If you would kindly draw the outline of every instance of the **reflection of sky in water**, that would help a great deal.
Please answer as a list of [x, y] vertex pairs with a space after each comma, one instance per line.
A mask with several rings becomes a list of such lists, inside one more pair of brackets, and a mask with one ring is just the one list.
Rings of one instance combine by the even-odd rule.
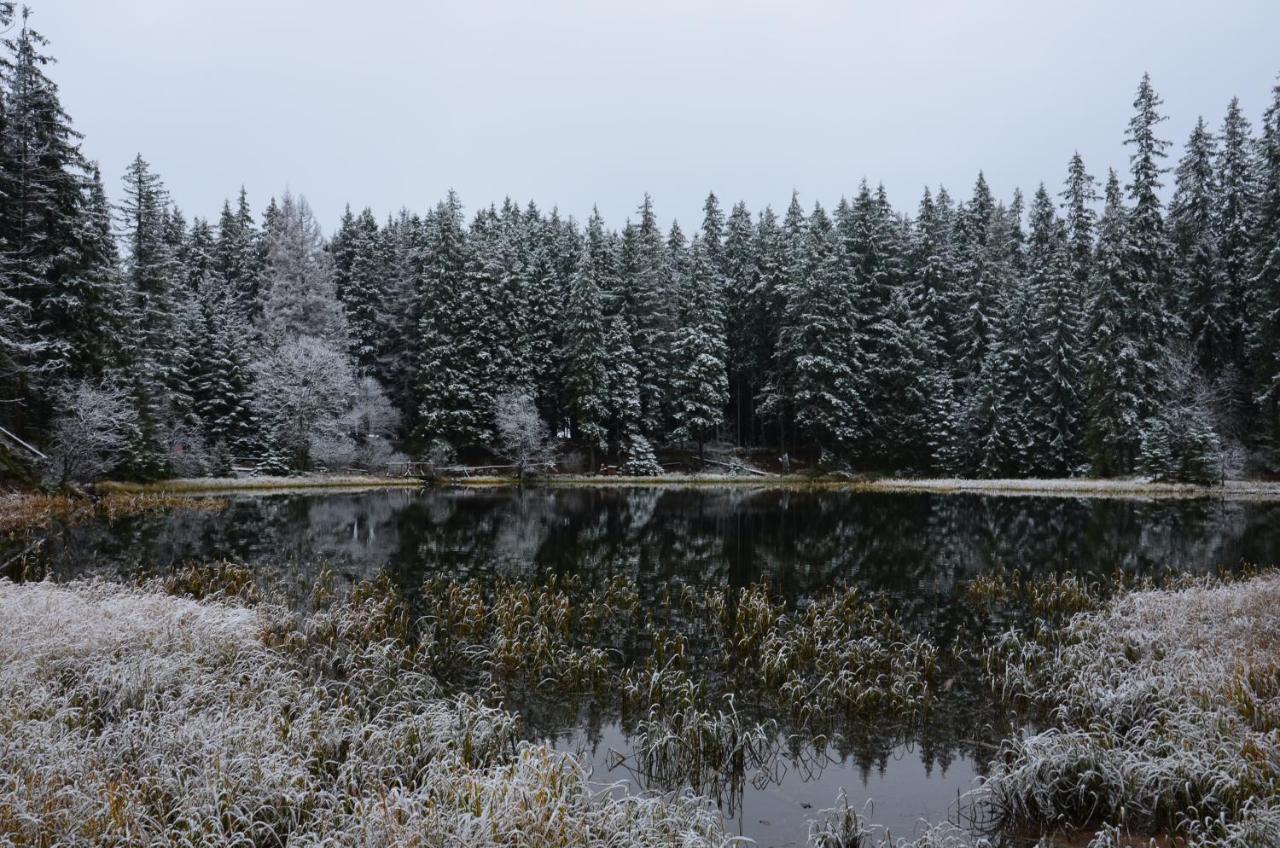
[[[952, 812], [958, 794], [973, 787], [977, 774], [969, 760], [957, 759], [945, 769], [927, 767], [911, 744], [895, 748], [883, 764], [867, 773], [847, 759], [843, 762], [831, 755], [824, 764], [807, 763], [798, 765], [784, 762], [770, 772], [776, 779], [754, 783], [748, 779], [733, 811], [725, 810], [729, 832], [754, 839], [763, 848], [805, 845], [809, 821], [836, 804], [839, 792], [843, 789], [850, 807], [874, 826], [885, 828], [895, 838], [916, 835], [922, 821], [941, 822]], [[604, 786], [621, 782], [634, 789], [645, 787], [627, 767], [610, 756], [611, 751], [625, 754], [629, 749], [626, 734], [616, 722], [601, 727], [596, 745], [592, 746], [581, 732], [555, 741], [557, 748], [577, 754], [593, 768], [593, 780]]]
[[[946, 645], [949, 632], [976, 632], [955, 592], [974, 574], [995, 569], [1107, 574], [1119, 567], [1142, 573], [1280, 562], [1280, 504], [1217, 501], [1133, 501], [716, 489], [556, 489], [445, 490], [236, 496], [222, 513], [182, 512], [51, 531], [35, 555], [57, 574], [159, 570], [193, 560], [229, 559], [250, 562], [294, 599], [305, 599], [323, 567], [338, 572], [339, 585], [385, 572], [413, 599], [426, 576], [543, 578], [573, 572], [592, 584], [620, 574], [635, 580], [646, 604], [673, 586], [744, 585], [764, 579], [789, 598], [799, 598], [839, 583], [888, 593], [900, 621]], [[783, 762], [779, 780], [745, 788], [730, 817], [732, 829], [768, 845], [803, 844], [808, 820], [833, 805], [842, 787], [856, 813], [868, 812], [872, 823], [909, 837], [921, 819], [942, 820], [974, 779], [976, 760], [984, 760], [998, 735], [992, 695], [974, 679], [942, 694], [921, 727], [880, 732], [865, 725], [846, 726], [842, 751], [816, 773]], [[556, 734], [556, 746], [572, 750], [585, 746], [601, 782], [630, 779], [625, 767], [610, 768], [609, 749], [629, 752], [615, 709], [540, 697], [510, 698], [532, 735]], [[681, 622], [696, 654], [699, 622]], [[977, 630], [1002, 624], [985, 619]]]

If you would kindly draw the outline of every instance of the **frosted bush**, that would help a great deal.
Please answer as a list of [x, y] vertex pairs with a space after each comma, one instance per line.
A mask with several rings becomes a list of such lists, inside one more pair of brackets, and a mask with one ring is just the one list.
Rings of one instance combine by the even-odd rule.
[[1051, 726], [1042, 732], [1007, 742], [996, 759], [975, 812], [999, 830], [1069, 827], [1118, 828], [1128, 833], [1146, 834], [1168, 830], [1202, 846], [1280, 845], [1280, 805], [1276, 788], [1280, 781], [1280, 575], [1270, 574], [1227, 586], [1207, 581], [1181, 590], [1147, 590], [1118, 598], [1101, 611], [1077, 615], [1059, 636], [1009, 634], [994, 644], [988, 657], [1006, 692], [1042, 709]]

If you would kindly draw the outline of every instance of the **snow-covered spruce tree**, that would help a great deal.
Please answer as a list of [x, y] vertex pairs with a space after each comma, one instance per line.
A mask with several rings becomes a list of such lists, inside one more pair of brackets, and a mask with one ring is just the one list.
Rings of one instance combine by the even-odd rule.
[[1256, 207], [1256, 193], [1253, 151], [1254, 141], [1249, 123], [1241, 111], [1238, 98], [1232, 98], [1219, 135], [1219, 145], [1214, 167], [1218, 195], [1215, 213], [1218, 241], [1217, 249], [1224, 281], [1229, 343], [1225, 356], [1229, 367], [1238, 375], [1236, 380], [1245, 391], [1237, 393], [1233, 403], [1248, 406], [1247, 374], [1249, 366], [1245, 350], [1247, 326], [1246, 306], [1248, 289], [1250, 253]]
[[425, 246], [424, 222], [420, 216], [403, 209], [386, 225], [387, 251], [386, 308], [383, 314], [383, 337], [376, 370], [376, 376], [399, 411], [405, 432], [415, 432], [417, 425], [416, 381], [417, 373], [417, 335], [424, 306], [421, 289]]
[[670, 346], [674, 304], [671, 264], [650, 197], [646, 194], [638, 212], [639, 222], [626, 226], [623, 235], [620, 275], [622, 302], [632, 333], [631, 345], [634, 351], [640, 397], [642, 433], [653, 440], [664, 436], [664, 408], [669, 370], [667, 356]]
[[476, 349], [485, 316], [481, 300], [468, 270], [474, 268], [463, 223], [461, 202], [452, 191], [424, 221], [425, 256], [422, 273], [422, 316], [419, 321], [417, 394], [419, 435], [427, 442], [441, 440], [457, 448], [486, 442], [492, 419], [492, 399], [476, 393], [484, 387], [482, 376], [488, 369], [487, 352]]
[[1096, 214], [1093, 208], [1099, 198], [1096, 188], [1096, 181], [1087, 171], [1082, 157], [1077, 151], [1069, 161], [1067, 178], [1060, 196], [1063, 211], [1070, 270], [1078, 292], [1083, 295], [1088, 292], [1091, 276], [1095, 245]]
[[[61, 105], [56, 85], [43, 72], [51, 59], [41, 52], [47, 41], [29, 26], [25, 8], [19, 28], [3, 42], [8, 55], [3, 62], [4, 101], [0, 108], [0, 228], [0, 298], [7, 300], [11, 364], [20, 366], [24, 378], [14, 383], [13, 396], [5, 411], [26, 421], [9, 421], [20, 429], [40, 430], [49, 419], [59, 381], [101, 373], [121, 308], [113, 274], [114, 248], [103, 236], [103, 198], [93, 170], [79, 153], [79, 136]], [[0, 381], [13, 376], [0, 373]]]
[[567, 417], [567, 402], [561, 351], [566, 343], [563, 328], [569, 285], [580, 248], [573, 234], [574, 226], [567, 227], [554, 209], [548, 217], [543, 217], [535, 205], [530, 202], [523, 213], [519, 249], [522, 270], [519, 324], [522, 328], [523, 338], [520, 351], [521, 373], [531, 389], [540, 413], [555, 433], [563, 430]]
[[1220, 256], [1217, 214], [1219, 201], [1214, 161], [1216, 157], [1216, 142], [1202, 118], [1197, 121], [1175, 172], [1175, 190], [1169, 210], [1169, 232], [1171, 247], [1171, 274], [1189, 339], [1202, 369], [1211, 377], [1220, 374], [1231, 365], [1232, 320], [1229, 289]]
[[[354, 259], [355, 246], [361, 235], [357, 225], [357, 219], [348, 202], [345, 206], [337, 228], [328, 242], [327, 250], [333, 261], [335, 288], [340, 299], [344, 297]], [[365, 208], [369, 212], [368, 220], [372, 222], [375, 232], [377, 228], [371, 209]]]
[[671, 399], [675, 424], [674, 436], [677, 440], [697, 442], [700, 459], [706, 440], [717, 432], [723, 420], [723, 411], [728, 400], [724, 309], [722, 299], [723, 283], [700, 238], [695, 236], [690, 250], [688, 268], [682, 275], [677, 328], [673, 338]]
[[[335, 274], [335, 287], [344, 307], [348, 331], [349, 351], [358, 370], [363, 374], [374, 374], [383, 340], [382, 312], [386, 296], [384, 288], [387, 277], [388, 247], [386, 235], [381, 231], [370, 210], [366, 208], [359, 216], [352, 235], [350, 264], [343, 280], [343, 275]], [[335, 272], [339, 268], [335, 258]]]
[[734, 206], [728, 218], [721, 256], [725, 287], [727, 362], [729, 393], [727, 416], [739, 445], [748, 445], [754, 441], [753, 402], [758, 386], [758, 377], [762, 370], [755, 364], [756, 354], [760, 347], [757, 337], [753, 306], [757, 275], [755, 247], [755, 225], [744, 202]]
[[842, 244], [853, 317], [861, 341], [865, 374], [859, 376], [867, 396], [864, 402], [869, 414], [867, 437], [857, 452], [880, 467], [922, 467], [926, 459], [922, 449], [926, 439], [927, 402], [925, 364], [933, 340], [922, 337], [926, 323], [910, 301], [905, 263], [906, 237], [881, 185], [873, 195], [864, 181], [851, 207], [842, 202], [836, 220]]
[[173, 417], [173, 405], [169, 402], [177, 367], [174, 342], [179, 329], [178, 288], [180, 271], [171, 245], [172, 219], [168, 214], [168, 195], [161, 181], [139, 154], [129, 166], [123, 178], [123, 196], [117, 210], [121, 241], [125, 247], [124, 278], [130, 329], [124, 353], [136, 423], [123, 458], [121, 472], [146, 479], [161, 476], [170, 471], [166, 430]]
[[1034, 329], [1035, 297], [1029, 278], [1016, 274], [1006, 282], [1000, 293], [1001, 301], [998, 318], [994, 325], [996, 333], [989, 342], [986, 359], [974, 381], [967, 415], [969, 466], [973, 473], [982, 477], [1023, 476], [1032, 473], [1035, 460], [1034, 429], [1036, 405], [1033, 393], [1036, 374]]
[[[1154, 361], [1162, 354], [1164, 345], [1176, 338], [1182, 329], [1178, 311], [1179, 304], [1170, 274], [1170, 249], [1159, 197], [1162, 174], [1168, 169], [1161, 165], [1170, 143], [1156, 135], [1157, 126], [1167, 118], [1158, 111], [1163, 102], [1153, 89], [1148, 75], [1144, 74], [1134, 102], [1135, 113], [1128, 126], [1125, 142], [1132, 150], [1130, 157], [1130, 181], [1127, 188], [1131, 204], [1128, 220], [1127, 248], [1124, 255], [1125, 271], [1132, 279], [1138, 307], [1129, 317], [1131, 321], [1131, 337], [1143, 355]], [[1158, 381], [1142, 386], [1148, 405], [1159, 401]]]
[[1030, 231], [1026, 247], [1026, 279], [1031, 302], [1030, 327], [1030, 386], [1033, 408], [1028, 424], [1030, 440], [1029, 470], [1038, 474], [1057, 476], [1071, 475], [1083, 462], [1084, 398], [1082, 359], [1084, 332], [1084, 293], [1072, 268], [1072, 252], [1068, 231], [1056, 215], [1053, 203], [1042, 183], [1033, 198], [1030, 215]]
[[119, 275], [117, 248], [112, 229], [112, 216], [97, 164], [90, 164], [88, 178], [83, 186], [84, 196], [79, 231], [70, 250], [76, 251], [80, 259], [72, 273], [58, 279], [58, 285], [52, 286], [38, 314], [40, 318], [39, 333], [44, 340], [57, 339], [64, 356], [60, 367], [50, 370], [61, 379], [100, 379], [119, 364], [118, 340], [128, 327], [127, 306]]
[[1137, 289], [1137, 281], [1128, 274], [1125, 263], [1129, 211], [1125, 208], [1119, 178], [1111, 171], [1105, 189], [1106, 205], [1098, 227], [1098, 240], [1090, 285], [1086, 375], [1087, 395], [1087, 448], [1093, 473], [1102, 476], [1122, 474], [1132, 472], [1137, 453], [1141, 423], [1148, 414], [1149, 402], [1146, 391], [1156, 378], [1156, 361], [1143, 358], [1140, 339], [1134, 338], [1132, 310], [1143, 307], [1144, 299]]
[[999, 304], [999, 294], [1004, 284], [1002, 262], [1004, 245], [993, 243], [993, 231], [996, 227], [996, 205], [984, 177], [980, 172], [971, 199], [959, 209], [953, 231], [953, 249], [957, 278], [957, 348], [955, 352], [959, 374], [967, 378], [977, 374], [986, 358], [987, 350], [996, 331], [995, 325]]
[[597, 451], [607, 452], [610, 414], [609, 399], [610, 363], [615, 353], [606, 345], [604, 303], [604, 293], [609, 287], [606, 281], [613, 272], [612, 257], [598, 210], [594, 210], [588, 222], [586, 240], [578, 266], [570, 280], [564, 318], [564, 380], [573, 435], [589, 450], [589, 470], [596, 470]]
[[798, 272], [789, 280], [778, 348], [779, 371], [787, 375], [786, 381], [798, 428], [822, 453], [846, 458], [867, 435], [869, 415], [865, 405], [866, 391], [860, 377], [866, 371], [862, 358], [861, 338], [844, 271], [844, 260], [830, 219], [819, 204], [809, 218], [804, 235], [804, 256]]
[[783, 349], [783, 329], [788, 323], [787, 312], [792, 291], [798, 291], [805, 282], [808, 221], [799, 203], [798, 194], [794, 192], [780, 228], [770, 210], [766, 208], [759, 225], [757, 249], [760, 279], [757, 288], [757, 316], [761, 327], [762, 357], [763, 374], [757, 398], [757, 413], [765, 434], [772, 425], [774, 443], [785, 453], [796, 445], [793, 432], [793, 357]]
[[1257, 201], [1251, 242], [1248, 287], [1248, 350], [1254, 388], [1254, 400], [1262, 413], [1259, 436], [1271, 444], [1271, 454], [1268, 460], [1272, 466], [1280, 464], [1280, 83], [1273, 88], [1273, 100], [1265, 113], [1256, 155]]
[[630, 342], [633, 335], [624, 314], [617, 314], [610, 319], [606, 343], [612, 353], [608, 384], [608, 405], [613, 419], [610, 427], [621, 463], [621, 471], [630, 476], [654, 476], [662, 473], [662, 469], [655, 456], [652, 444], [642, 431], [643, 411], [640, 396], [639, 371], [635, 364], [636, 356]]
[[919, 449], [927, 452], [923, 465], [941, 473], [954, 474], [960, 472], [961, 415], [953, 390], [956, 342], [955, 322], [957, 297], [956, 274], [951, 242], [954, 213], [947, 190], [940, 189], [936, 200], [926, 187], [913, 225], [907, 261], [910, 284], [910, 301], [921, 364], [920, 377], [925, 387], [925, 403], [922, 410], [924, 431], [920, 436]]
[[532, 386], [534, 368], [531, 345], [530, 286], [529, 266], [538, 216], [535, 209], [533, 221], [526, 218], [516, 203], [508, 197], [497, 214], [491, 209], [479, 214], [472, 227], [474, 289], [482, 300], [484, 313], [488, 316], [486, 331], [479, 346], [489, 358], [489, 375], [485, 381], [495, 388], [516, 385], [528, 388]]
[[263, 272], [263, 241], [254, 222], [245, 189], [241, 187], [234, 212], [229, 203], [225, 203], [219, 221], [215, 258], [217, 270], [234, 292], [245, 315], [256, 319], [260, 305], [258, 289]]
[[253, 359], [252, 336], [236, 289], [218, 274], [214, 274], [202, 290], [201, 302], [205, 334], [203, 354], [206, 364], [197, 387], [198, 413], [204, 425], [207, 443], [211, 446], [224, 445], [229, 452], [245, 454], [253, 452], [256, 425], [253, 413], [252, 363]]

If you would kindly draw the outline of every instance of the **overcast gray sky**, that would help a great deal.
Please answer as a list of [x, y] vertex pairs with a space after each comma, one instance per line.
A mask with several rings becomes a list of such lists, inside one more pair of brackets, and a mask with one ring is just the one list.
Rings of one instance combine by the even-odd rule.
[[1044, 180], [1057, 189], [1072, 151], [1079, 149], [1096, 176], [1126, 163], [1122, 137], [1139, 76], [1148, 69], [1171, 117], [1164, 128], [1179, 150], [1198, 113], [1217, 126], [1230, 96], [1238, 95], [1255, 128], [1280, 68], [1280, 2], [1265, 0], [1198, 2], [884, 0], [880, 2], [551, 1], [277, 0], [32, 0], [35, 26], [52, 40], [53, 73], [90, 157], [100, 160], [114, 196], [125, 164], [139, 151], [154, 165], [187, 215], [213, 216], [243, 182], [257, 211], [286, 185], [306, 195], [329, 233], [347, 201], [384, 215], [403, 206], [424, 211], [454, 186], [470, 211], [508, 195], [585, 218], [595, 202], [611, 225], [620, 225], [649, 190], [662, 218], [695, 228], [709, 188], [725, 201], [784, 208], [794, 187], [808, 206], [854, 192], [861, 177], [885, 183], [896, 205], [913, 208], [924, 185], [943, 183], [957, 196], [966, 196], [980, 167], [1001, 197]]

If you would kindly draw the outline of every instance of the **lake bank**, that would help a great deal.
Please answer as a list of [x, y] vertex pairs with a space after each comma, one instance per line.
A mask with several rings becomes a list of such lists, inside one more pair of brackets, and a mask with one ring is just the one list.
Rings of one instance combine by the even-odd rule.
[[[1229, 480], [1219, 485], [1156, 482], [1139, 478], [1110, 479], [1090, 478], [1032, 479], [892, 478], [851, 479], [847, 477], [800, 475], [741, 475], [711, 474], [670, 474], [648, 477], [585, 475], [559, 475], [527, 479], [527, 487], [651, 488], [656, 487], [721, 487], [852, 490], [883, 493], [977, 494], [1015, 496], [1087, 498], [1202, 498], [1280, 500], [1280, 481]], [[287, 477], [190, 478], [140, 483], [104, 480], [95, 487], [102, 493], [125, 493], [208, 494], [228, 492], [281, 493], [300, 490], [363, 490], [389, 488], [416, 488], [425, 484], [421, 479], [371, 475], [319, 474]], [[447, 478], [438, 485], [468, 487], [505, 487], [519, 485], [514, 478], [487, 475]]]

